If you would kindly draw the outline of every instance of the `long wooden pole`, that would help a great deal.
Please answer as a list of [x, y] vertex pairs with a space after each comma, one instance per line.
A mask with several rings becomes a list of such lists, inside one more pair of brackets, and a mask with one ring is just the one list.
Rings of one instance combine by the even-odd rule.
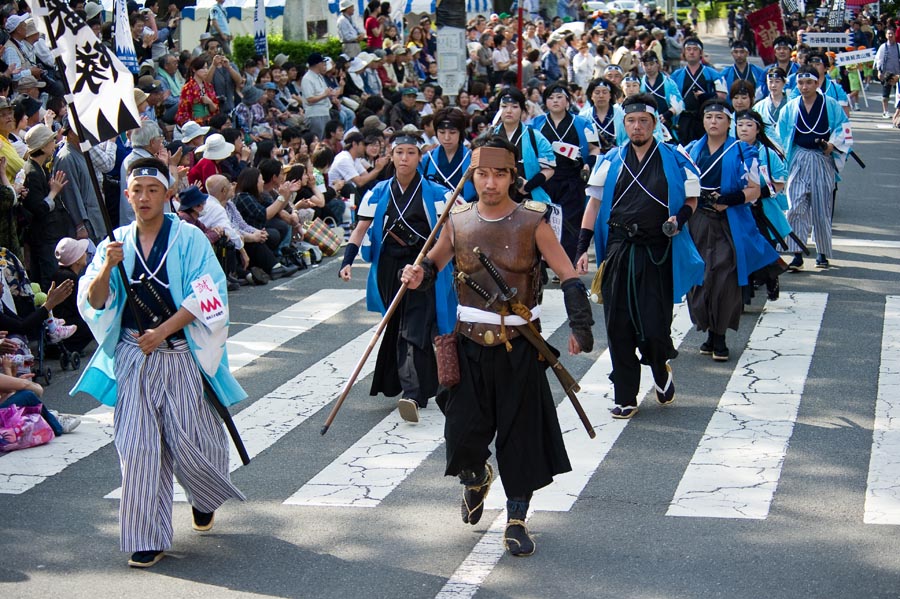
[[[403, 283], [387, 309], [366, 349], [356, 365], [351, 375], [326, 420], [320, 432], [321, 435], [325, 435], [329, 429], [365, 364], [387, 325], [400, 303], [408, 288], [407, 284]], [[422, 249], [412, 265], [416, 266], [421, 264], [434, 242], [440, 229], [449, 216], [451, 210], [464, 187], [471, 177], [474, 170], [471, 166], [466, 172], [448, 200], [437, 222], [426, 240]]]

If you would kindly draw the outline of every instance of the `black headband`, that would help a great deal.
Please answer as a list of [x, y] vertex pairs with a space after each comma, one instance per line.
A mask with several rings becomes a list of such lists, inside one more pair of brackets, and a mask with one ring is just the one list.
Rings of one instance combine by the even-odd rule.
[[419, 137], [412, 135], [400, 135], [391, 140], [391, 145], [392, 149], [400, 145], [413, 145], [418, 148], [422, 145], [422, 141]]
[[725, 114], [730, 117], [732, 116], [732, 111], [727, 105], [719, 103], [713, 103], [704, 107], [703, 111], [704, 113], [713, 112], [721, 112]]
[[623, 112], [626, 114], [637, 112], [645, 112], [651, 114], [655, 118], [657, 114], [657, 111], [654, 107], [647, 104], [635, 102], [623, 106]]

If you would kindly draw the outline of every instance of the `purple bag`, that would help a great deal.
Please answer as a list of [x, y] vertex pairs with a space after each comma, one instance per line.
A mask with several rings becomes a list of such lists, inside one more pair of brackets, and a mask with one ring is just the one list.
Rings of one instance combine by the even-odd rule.
[[41, 415], [42, 406], [19, 406], [13, 405], [5, 408], [0, 408], [0, 452], [8, 452], [45, 444], [54, 438], [54, 434], [50, 426]]

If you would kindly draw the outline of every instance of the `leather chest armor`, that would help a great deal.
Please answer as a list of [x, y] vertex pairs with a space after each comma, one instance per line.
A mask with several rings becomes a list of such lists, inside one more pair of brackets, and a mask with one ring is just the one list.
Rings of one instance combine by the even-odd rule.
[[[540, 256], [535, 241], [535, 232], [545, 215], [547, 205], [537, 202], [526, 202], [519, 205], [508, 216], [495, 221], [482, 219], [473, 203], [454, 208], [450, 216], [453, 229], [455, 256], [454, 260], [456, 271], [465, 273], [492, 294], [499, 293], [497, 284], [483, 266], [473, 250], [477, 247], [492, 261], [510, 288], [516, 288], [516, 294], [510, 303], [519, 303], [530, 309], [538, 304], [541, 290], [540, 275]], [[482, 345], [490, 346], [500, 344], [501, 325], [459, 322], [457, 328], [458, 332]], [[499, 301], [488, 307], [483, 299], [465, 284], [455, 280], [459, 304], [498, 314], [503, 303]], [[515, 327], [505, 326], [506, 334], [510, 340], [519, 334]]]

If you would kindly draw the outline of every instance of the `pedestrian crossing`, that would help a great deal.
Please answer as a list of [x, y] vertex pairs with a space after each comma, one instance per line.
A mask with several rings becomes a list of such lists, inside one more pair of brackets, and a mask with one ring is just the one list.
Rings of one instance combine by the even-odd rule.
[[[102, 405], [84, 415], [77, 434], [59, 436], [49, 444], [5, 455], [0, 460], [0, 494], [18, 494], [23, 493], [112, 442], [113, 428], [112, 409]], [[360, 301], [365, 295], [363, 290], [325, 289], [317, 292], [303, 300], [233, 335], [227, 342], [230, 371], [236, 372], [264, 355]]]
[[[752, 329], [745, 348], [731, 348], [737, 357], [720, 375], [729, 378], [716, 407], [708, 412], [698, 430], [705, 430], [671, 497], [664, 516], [765, 520], [775, 496], [814, 355], [827, 319], [828, 293], [784, 292], [778, 301], [766, 303], [760, 314], [746, 315], [741, 326]], [[412, 475], [428, 460], [442, 461], [443, 417], [434, 405], [421, 412], [422, 420], [416, 426], [401, 421], [393, 410], [308, 478], [290, 483], [295, 490], [280, 497], [286, 507], [374, 508], [410, 482]], [[651, 410], [679, 410], [679, 403], [672, 407], [656, 406], [649, 371], [643, 373], [641, 413], [633, 420], [612, 420], [607, 412], [612, 406], [609, 351], [597, 351], [575, 376], [583, 390], [578, 394], [598, 436], [590, 440], [571, 406], [560, 391], [558, 413], [573, 469], [533, 496], [533, 511], [567, 512], [573, 510], [589, 484], [600, 484], [594, 475], [626, 430], [641, 429], [642, 414]], [[251, 457], [260, 456], [301, 426], [320, 426], [326, 408], [335, 399], [377, 327], [362, 329], [362, 334], [329, 350], [325, 355], [237, 413], [234, 418]], [[900, 524], [900, 403], [893, 399], [900, 371], [900, 296], [888, 296], [885, 302], [879, 380], [868, 482], [864, 498], [866, 524]], [[246, 375], [257, 359], [282, 347], [299, 342], [326, 321], [346, 317], [357, 322], [364, 291], [326, 288], [233, 336], [228, 345], [233, 370]], [[112, 411], [102, 407], [85, 414], [83, 427], [44, 446], [0, 457], [0, 494], [36, 493], [35, 487], [109, 444], [112, 439]], [[500, 477], [487, 499], [486, 530], [439, 596], [447, 597], [470, 596], [501, 556], [505, 498]], [[567, 330], [561, 292], [551, 288], [545, 292], [543, 324], [545, 337], [554, 336], [558, 347]], [[684, 344], [693, 330], [685, 305], [678, 305], [671, 330], [676, 348]], [[692, 394], [686, 363], [673, 362], [679, 398]], [[362, 369], [357, 386], [364, 387], [374, 368], [374, 355]], [[447, 502], [458, 502], [458, 487], [447, 479]], [[231, 471], [243, 467], [236, 455], [231, 455]], [[105, 495], [109, 499], [119, 498], [119, 488]], [[603, 346], [602, 325], [598, 324], [598, 344]], [[185, 500], [179, 488], [177, 498]]]

